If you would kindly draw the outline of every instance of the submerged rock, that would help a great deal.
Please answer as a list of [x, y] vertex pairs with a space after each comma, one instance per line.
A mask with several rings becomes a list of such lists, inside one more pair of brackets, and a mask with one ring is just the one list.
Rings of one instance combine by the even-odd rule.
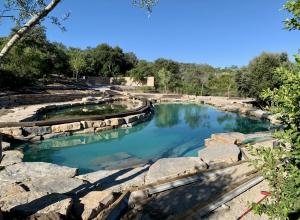
[[41, 137], [44, 139], [48, 139], [52, 138], [65, 137], [70, 135], [70, 132], [63, 132], [59, 133], [56, 133], [46, 134]]
[[181, 157], [179, 158], [164, 158], [159, 160], [152, 165], [151, 165], [147, 174], [145, 178], [145, 184], [149, 184], [168, 179], [175, 178], [182, 175], [190, 174], [198, 172], [199, 170], [203, 170], [207, 169], [207, 164], [200, 160], [199, 158], [195, 157]]
[[49, 177], [53, 178], [57, 177], [68, 177], [70, 178], [75, 176], [77, 172], [77, 169], [64, 166], [60, 166], [55, 164], [40, 162], [23, 162], [5, 167], [5, 169], [0, 171], [0, 178], [2, 181], [13, 182], [19, 182], [36, 178], [45, 177]]

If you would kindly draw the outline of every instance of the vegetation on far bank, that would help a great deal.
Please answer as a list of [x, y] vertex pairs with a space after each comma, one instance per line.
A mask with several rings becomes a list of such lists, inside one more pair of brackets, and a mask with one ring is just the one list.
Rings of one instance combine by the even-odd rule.
[[[18, 42], [5, 58], [0, 69], [0, 87], [3, 89], [13, 89], [25, 86], [46, 83], [55, 80], [58, 76], [79, 79], [83, 77], [95, 76], [108, 77], [131, 76], [137, 81], [141, 81], [148, 76], [155, 76], [155, 90], [161, 92], [167, 92], [183, 94], [205, 95], [254, 97], [258, 98], [260, 93], [267, 88], [278, 88], [281, 84], [280, 78], [276, 76], [275, 71], [277, 67], [286, 67], [292, 69], [297, 67], [289, 61], [287, 53], [264, 53], [250, 61], [249, 65], [241, 68], [234, 66], [223, 68], [214, 67], [207, 64], [200, 64], [182, 63], [162, 58], [157, 59], [153, 62], [149, 62], [144, 60], [139, 60], [133, 52], [125, 52], [119, 47], [112, 47], [106, 44], [101, 44], [94, 48], [78, 49], [80, 48], [69, 48], [60, 43], [51, 42], [47, 39], [44, 27], [40, 26], [34, 28]], [[2, 47], [9, 38], [0, 38], [0, 47]]]

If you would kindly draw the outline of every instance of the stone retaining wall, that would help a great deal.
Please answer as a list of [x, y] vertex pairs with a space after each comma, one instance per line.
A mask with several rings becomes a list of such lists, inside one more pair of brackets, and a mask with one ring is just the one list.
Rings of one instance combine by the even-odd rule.
[[[152, 103], [146, 100], [143, 100], [143, 104], [139, 108], [126, 112], [107, 115], [96, 116], [76, 118], [68, 120], [53, 121], [38, 121], [30, 122], [8, 123], [4, 127], [0, 127], [0, 132], [5, 138], [28, 142], [34, 142], [46, 139], [57, 137], [68, 136], [73, 134], [86, 133], [94, 133], [112, 129], [120, 127], [131, 127], [135, 125], [148, 119], [151, 115], [153, 111]], [[2, 126], [4, 125], [2, 122]]]
[[78, 92], [74, 91], [72, 93], [54, 94], [31, 94], [13, 95], [9, 95], [0, 97], [0, 107], [10, 107], [23, 105], [38, 104], [43, 103], [60, 102], [69, 101], [82, 98], [91, 95], [103, 95], [103, 93], [98, 91], [92, 90], [90, 91], [84, 91], [86, 92], [80, 91], [82, 92], [76, 91]]

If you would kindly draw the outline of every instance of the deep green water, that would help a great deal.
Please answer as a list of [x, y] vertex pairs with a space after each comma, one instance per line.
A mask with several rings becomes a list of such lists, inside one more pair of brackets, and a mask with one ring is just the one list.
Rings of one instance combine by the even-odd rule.
[[65, 119], [82, 116], [102, 115], [107, 114], [118, 113], [126, 111], [128, 108], [125, 103], [111, 103], [109, 104], [94, 104], [75, 106], [50, 111], [44, 114], [39, 117], [40, 120], [46, 120], [53, 119], [57, 120], [61, 119]]
[[163, 157], [174, 157], [197, 156], [197, 151], [204, 145], [204, 139], [208, 138], [214, 133], [236, 131], [244, 133], [248, 133], [268, 130], [269, 126], [269, 122], [243, 117], [237, 114], [218, 111], [214, 108], [205, 105], [189, 104], [163, 104], [155, 106], [155, 114], [152, 119], [147, 122], [139, 124], [132, 128], [122, 128], [97, 134], [78, 135], [67, 137], [45, 140], [40, 143], [21, 145], [25, 153], [25, 161], [41, 161], [54, 163], [79, 168], [80, 173], [84, 173], [101, 169], [114, 169], [127, 167], [136, 164], [156, 160]]

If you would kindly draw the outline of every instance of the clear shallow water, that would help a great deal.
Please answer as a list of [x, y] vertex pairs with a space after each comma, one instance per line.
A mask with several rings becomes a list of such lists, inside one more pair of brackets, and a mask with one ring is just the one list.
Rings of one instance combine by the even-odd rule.
[[121, 128], [96, 134], [88, 134], [44, 140], [40, 143], [22, 145], [25, 155], [25, 161], [38, 161], [49, 162], [79, 168], [79, 173], [84, 173], [102, 169], [114, 169], [123, 168], [150, 161], [154, 161], [163, 157], [174, 157], [197, 156], [197, 152], [204, 144], [204, 139], [208, 138], [214, 133], [236, 131], [244, 133], [248, 133], [268, 130], [269, 126], [269, 122], [243, 117], [233, 113], [223, 112], [219, 111], [214, 108], [205, 105], [189, 104], [162, 104], [155, 107], [155, 114], [152, 119], [147, 122], [139, 124], [132, 128]]

